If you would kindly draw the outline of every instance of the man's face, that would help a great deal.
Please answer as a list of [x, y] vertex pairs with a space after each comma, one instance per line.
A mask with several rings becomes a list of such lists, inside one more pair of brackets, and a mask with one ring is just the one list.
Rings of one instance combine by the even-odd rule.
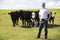
[[42, 8], [45, 8], [45, 3], [43, 3], [42, 6]]

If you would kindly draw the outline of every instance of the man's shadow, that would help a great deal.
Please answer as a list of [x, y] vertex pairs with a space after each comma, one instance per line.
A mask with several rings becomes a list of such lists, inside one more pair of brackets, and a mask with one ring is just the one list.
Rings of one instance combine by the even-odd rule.
[[49, 24], [48, 23], [48, 28], [60, 27], [60, 25], [58, 24], [53, 24], [55, 25]]
[[[53, 24], [48, 24], [48, 28], [60, 27], [60, 25], [58, 24], [51, 25]], [[24, 25], [20, 26], [23, 28], [33, 28], [30, 26], [22, 26]], [[39, 27], [39, 26], [38, 25], [38, 27]]]

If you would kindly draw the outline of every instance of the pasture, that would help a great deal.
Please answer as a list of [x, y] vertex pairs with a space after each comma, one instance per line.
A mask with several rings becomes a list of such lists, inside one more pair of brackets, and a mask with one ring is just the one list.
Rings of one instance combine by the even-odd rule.
[[[42, 39], [44, 36], [44, 28], [42, 31], [41, 35], [41, 39], [40, 38], [38, 39], [36, 38], [38, 31], [38, 27], [27, 28], [21, 27], [22, 25], [22, 23], [19, 19], [19, 25], [15, 27], [12, 26], [12, 22], [10, 16], [9, 14], [8, 16], [8, 12], [15, 11], [17, 10], [0, 10], [0, 40], [38, 40], [42, 40]], [[50, 9], [50, 11], [52, 11], [56, 12], [55, 20], [55, 24], [53, 28], [48, 28], [48, 40], [60, 40], [60, 9]]]

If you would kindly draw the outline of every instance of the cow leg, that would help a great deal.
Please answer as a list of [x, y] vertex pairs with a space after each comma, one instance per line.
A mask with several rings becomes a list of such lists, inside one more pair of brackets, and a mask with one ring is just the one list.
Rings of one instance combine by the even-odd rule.
[[22, 20], [22, 26], [24, 26], [24, 20]]
[[16, 25], [18, 25], [18, 22], [19, 18], [17, 18], [16, 21]]
[[54, 25], [54, 17], [52, 20], [52, 24]]
[[12, 20], [13, 24], [14, 27], [16, 22], [15, 20]]
[[30, 19], [28, 22], [28, 26], [30, 27]]
[[24, 26], [27, 26], [25, 24], [25, 20], [23, 20]]
[[12, 20], [13, 26], [15, 26], [14, 21], [15, 20]]
[[26, 20], [24, 20], [24, 24], [26, 27]]
[[32, 27], [32, 20], [28, 21], [30, 22], [30, 27]]
[[30, 24], [29, 20], [27, 20], [27, 21], [27, 25], [29, 28]]
[[27, 27], [28, 25], [28, 19], [27, 21]]
[[22, 27], [24, 24], [23, 19], [22, 21]]
[[24, 26], [26, 26], [26, 22], [24, 18]]
[[52, 18], [51, 20], [50, 18], [49, 23], [51, 23]]
[[14, 27], [16, 22], [14, 18], [15, 17], [11, 17], [11, 18], [13, 25]]
[[30, 19], [29, 21], [28, 24], [29, 22], [29, 27], [32, 27], [32, 21]]

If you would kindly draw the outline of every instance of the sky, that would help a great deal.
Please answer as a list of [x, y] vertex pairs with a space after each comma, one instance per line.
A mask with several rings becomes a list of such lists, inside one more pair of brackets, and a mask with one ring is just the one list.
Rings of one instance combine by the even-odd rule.
[[60, 0], [0, 0], [0, 9], [32, 9], [41, 8], [41, 5], [44, 1], [46, 4], [46, 8], [60, 8]]

